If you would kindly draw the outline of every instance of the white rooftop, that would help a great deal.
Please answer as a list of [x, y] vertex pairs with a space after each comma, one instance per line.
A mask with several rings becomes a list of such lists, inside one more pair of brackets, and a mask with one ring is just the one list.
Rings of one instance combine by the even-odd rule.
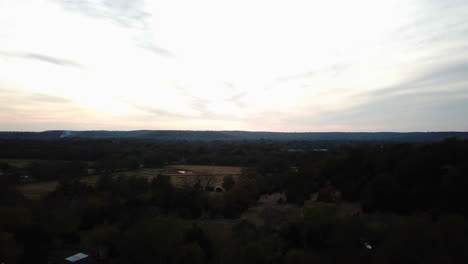
[[85, 258], [89, 256], [87, 255], [82, 253], [78, 253], [78, 254], [73, 255], [65, 259], [66, 260], [70, 262], [75, 262], [77, 261]]

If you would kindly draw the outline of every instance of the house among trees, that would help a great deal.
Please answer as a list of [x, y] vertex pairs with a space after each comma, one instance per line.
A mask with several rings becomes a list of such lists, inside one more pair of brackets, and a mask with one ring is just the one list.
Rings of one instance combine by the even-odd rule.
[[77, 253], [76, 254], [77, 250], [63, 249], [65, 250], [54, 250], [48, 253], [48, 259], [47, 263], [50, 264], [86, 264], [95, 263], [88, 254], [81, 253]]
[[69, 257], [65, 258], [66, 262], [64, 263], [69, 263], [86, 264], [90, 262], [88, 262], [89, 260], [88, 255], [83, 253], [78, 253]]
[[20, 178], [20, 183], [24, 184], [33, 182], [34, 180], [31, 176], [27, 175], [21, 175]]

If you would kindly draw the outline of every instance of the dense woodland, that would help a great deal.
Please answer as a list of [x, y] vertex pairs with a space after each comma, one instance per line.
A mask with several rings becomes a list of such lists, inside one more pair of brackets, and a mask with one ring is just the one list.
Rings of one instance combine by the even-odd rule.
[[[106, 263], [428, 263], [465, 263], [468, 258], [468, 141], [450, 138], [443, 141], [431, 143], [397, 143], [342, 141], [305, 141], [193, 142], [149, 142], [141, 140], [77, 139], [48, 140], [0, 139], [0, 263], [50, 263], [55, 255], [71, 249], [89, 253], [95, 261]], [[229, 177], [225, 179], [222, 192], [200, 188], [174, 188], [167, 177], [161, 176], [151, 180], [134, 177], [113, 177], [111, 172], [145, 167], [157, 168], [167, 164], [196, 164], [242, 166], [242, 175], [235, 181]], [[244, 212], [256, 205], [261, 195], [284, 192], [286, 199], [277, 200], [278, 204], [295, 206], [301, 213], [289, 214], [270, 208], [261, 215], [264, 223], [260, 228], [242, 217]], [[37, 181], [59, 180], [59, 187], [41, 200], [28, 200], [17, 190], [25, 174]], [[349, 214], [340, 213], [340, 203], [360, 204], [362, 210]], [[91, 169], [100, 175], [95, 186], [79, 181]], [[11, 165], [7, 159], [29, 159], [28, 165], [20, 168]]]

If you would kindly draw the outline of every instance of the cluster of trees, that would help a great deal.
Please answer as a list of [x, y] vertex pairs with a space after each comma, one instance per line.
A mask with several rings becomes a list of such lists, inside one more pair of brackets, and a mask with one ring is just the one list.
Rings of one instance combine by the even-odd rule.
[[[59, 187], [42, 200], [28, 201], [16, 189], [15, 169], [6, 162], [0, 164], [0, 263], [47, 263], [48, 259], [63, 250], [72, 248], [89, 253], [95, 258], [109, 260], [113, 263], [376, 263], [458, 263], [468, 260], [468, 197], [465, 191], [468, 187], [468, 141], [449, 139], [438, 143], [346, 146], [321, 152], [306, 148], [301, 151], [285, 151], [285, 145], [272, 143], [220, 144], [187, 144], [169, 150], [170, 143], [160, 145], [139, 142], [77, 141], [63, 141], [54, 147], [47, 141], [33, 143], [37, 156], [29, 156], [31, 151], [14, 158], [32, 158], [42, 160], [30, 164], [26, 169], [38, 179], [60, 179]], [[111, 170], [131, 167], [141, 163], [156, 167], [168, 162], [184, 160], [193, 163], [198, 159], [200, 164], [239, 165], [246, 167], [239, 178], [225, 177], [223, 185], [224, 192], [207, 191], [195, 186], [182, 189], [173, 187], [169, 178], [161, 175], [150, 181], [142, 177], [113, 176]], [[301, 212], [287, 217], [274, 206], [258, 216], [264, 220], [264, 225], [256, 225], [242, 218], [243, 213], [256, 203], [261, 194], [286, 192], [285, 203], [294, 204]], [[357, 215], [342, 215], [330, 190], [341, 193], [341, 199], [362, 204], [365, 213]], [[79, 181], [82, 174], [90, 166], [101, 172], [98, 181], [93, 186]], [[91, 158], [95, 145], [104, 147], [99, 157]], [[306, 203], [315, 192], [318, 202]], [[26, 150], [29, 146], [18, 143], [18, 148]], [[70, 159], [59, 155], [68, 150]], [[4, 156], [12, 151], [0, 149]], [[234, 159], [227, 162], [222, 154]]]
[[[435, 219], [429, 215], [423, 214], [407, 216], [388, 214], [377, 214], [361, 216], [339, 216], [335, 204], [319, 203], [303, 208], [303, 215], [272, 229], [268, 226], [258, 227], [245, 220], [234, 221], [203, 219], [192, 220], [153, 212], [150, 207], [145, 208], [135, 205], [128, 205], [124, 208], [116, 202], [112, 211], [101, 212], [103, 205], [92, 201], [78, 204], [67, 202], [68, 207], [50, 211], [50, 206], [55, 209], [58, 205], [39, 206], [35, 208], [20, 207], [14, 208], [0, 207], [0, 256], [5, 263], [46, 263], [49, 258], [62, 250], [72, 248], [91, 254], [94, 258], [119, 263], [276, 263], [281, 264], [300, 263], [464, 263], [468, 258], [468, 219], [455, 215], [444, 215]], [[109, 221], [89, 224], [89, 220], [95, 214], [115, 214]]]
[[454, 213], [467, 215], [467, 210], [468, 194], [464, 191], [468, 186], [468, 142], [449, 139], [442, 142], [423, 145], [403, 144], [393, 145], [377, 148], [357, 149], [340, 158], [331, 159], [320, 174], [324, 178], [329, 180], [342, 192], [345, 199], [363, 202], [365, 208], [369, 211], [389, 211], [401, 213], [408, 213], [418, 211], [430, 212], [431, 214], [446, 213]]

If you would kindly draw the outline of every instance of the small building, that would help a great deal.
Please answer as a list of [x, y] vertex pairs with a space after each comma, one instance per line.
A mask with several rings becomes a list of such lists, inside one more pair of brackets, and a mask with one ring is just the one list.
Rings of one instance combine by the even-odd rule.
[[82, 253], [78, 253], [76, 254], [71, 256], [64, 259], [69, 263], [76, 263], [83, 264], [88, 263], [89, 258], [87, 254]]
[[298, 172], [299, 170], [300, 169], [296, 166], [291, 166], [290, 169], [294, 172]]
[[288, 149], [285, 151], [290, 152], [304, 152], [304, 150], [303, 149], [299, 149], [292, 148]]
[[33, 178], [28, 175], [22, 175], [19, 177], [20, 183], [24, 184], [33, 182], [34, 180]]
[[325, 148], [318, 148], [316, 149], [312, 149], [312, 151], [317, 152], [326, 152], [329, 150]]

